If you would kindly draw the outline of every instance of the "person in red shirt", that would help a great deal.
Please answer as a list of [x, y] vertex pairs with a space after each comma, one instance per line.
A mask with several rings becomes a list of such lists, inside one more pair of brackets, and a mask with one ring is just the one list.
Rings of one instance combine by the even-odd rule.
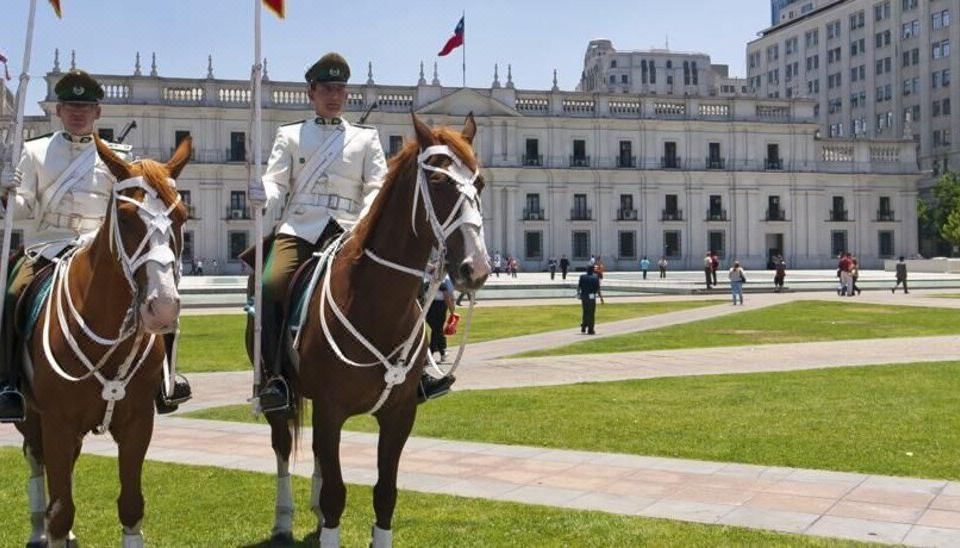
[[852, 270], [853, 266], [852, 255], [848, 252], [843, 252], [838, 265], [838, 269], [840, 274], [841, 292], [841, 296], [854, 296], [853, 287]]

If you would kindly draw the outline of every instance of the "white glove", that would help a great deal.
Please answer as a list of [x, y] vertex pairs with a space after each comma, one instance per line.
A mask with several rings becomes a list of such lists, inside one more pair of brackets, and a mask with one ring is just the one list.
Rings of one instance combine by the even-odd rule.
[[248, 200], [252, 208], [262, 210], [267, 206], [268, 200], [265, 188], [262, 183], [251, 182], [248, 186]]
[[0, 193], [6, 194], [6, 191], [12, 188], [18, 188], [20, 185], [20, 177], [16, 177], [15, 170], [7, 169], [0, 175]]

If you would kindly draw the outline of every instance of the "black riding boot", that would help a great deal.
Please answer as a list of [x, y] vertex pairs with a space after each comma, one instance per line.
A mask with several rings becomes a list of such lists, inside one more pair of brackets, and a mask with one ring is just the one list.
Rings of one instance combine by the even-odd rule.
[[[184, 403], [192, 398], [192, 390], [189, 383], [185, 377], [179, 374], [175, 374], [173, 380], [173, 387], [172, 394], [168, 397], [162, 385], [155, 399], [156, 407], [158, 414], [168, 414], [177, 410], [180, 404]], [[176, 336], [172, 334], [168, 334], [163, 337], [166, 353], [169, 360], [172, 355]]]
[[428, 400], [440, 397], [448, 393], [456, 379], [454, 376], [450, 375], [437, 379], [428, 374], [424, 374], [418, 386], [418, 403], [423, 403]]

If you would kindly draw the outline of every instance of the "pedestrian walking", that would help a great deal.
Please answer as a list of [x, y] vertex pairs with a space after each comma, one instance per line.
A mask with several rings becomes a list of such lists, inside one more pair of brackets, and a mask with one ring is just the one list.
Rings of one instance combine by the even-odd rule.
[[450, 279], [447, 275], [441, 283], [427, 312], [426, 321], [430, 328], [431, 334], [429, 346], [430, 352], [438, 357], [438, 362], [444, 362], [447, 358], [447, 343], [444, 328], [448, 312], [452, 314], [455, 310], [453, 295], [453, 287]]
[[598, 298], [603, 302], [600, 286], [600, 280], [596, 275], [594, 269], [594, 265], [588, 265], [585, 273], [580, 276], [578, 284], [577, 295], [581, 302], [582, 310], [581, 333], [595, 334], [595, 318], [596, 302]]
[[559, 266], [561, 270], [562, 280], [566, 280], [567, 275], [570, 264], [570, 262], [567, 258], [565, 254], [562, 254], [559, 262]]
[[667, 271], [668, 265], [668, 261], [664, 255], [658, 260], [658, 267], [660, 276], [660, 279], [665, 279]]
[[713, 264], [711, 256], [712, 252], [707, 252], [703, 260], [703, 269], [705, 277], [706, 288], [709, 290], [712, 286], [712, 278]]
[[786, 274], [786, 264], [784, 258], [778, 255], [773, 258], [775, 271], [774, 280], [775, 292], [783, 292], [784, 282]]
[[860, 296], [861, 290], [857, 285], [857, 281], [859, 277], [859, 272], [858, 261], [855, 257], [851, 259], [852, 264], [851, 269], [851, 282], [850, 297], [855, 295]]
[[907, 286], [907, 267], [904, 256], [900, 256], [899, 261], [896, 265], [896, 285], [891, 290], [894, 294], [902, 282], [903, 287], [903, 291], [905, 294], [909, 293]]
[[597, 257], [596, 261], [594, 265], [594, 271], [598, 278], [602, 281], [604, 276], [605, 270], [605, 265], [600, 257]]
[[558, 264], [556, 258], [552, 255], [548, 260], [548, 268], [550, 275], [550, 280], [554, 280]]
[[640, 262], [640, 267], [644, 281], [647, 279], [647, 272], [650, 267], [650, 262], [645, 255]]
[[853, 264], [851, 258], [851, 254], [845, 251], [841, 255], [838, 265], [838, 275], [840, 279], [840, 285], [839, 290], [840, 296], [853, 296], [852, 283], [852, 276], [851, 272]]
[[735, 261], [733, 265], [729, 271], [728, 276], [730, 282], [733, 305], [736, 305], [739, 297], [739, 304], [743, 306], [743, 300], [742, 287], [746, 280], [745, 274], [738, 261]]
[[503, 267], [503, 258], [498, 250], [494, 255], [492, 261], [492, 266], [494, 274], [499, 278], [501, 271]]
[[720, 260], [718, 254], [713, 250], [710, 251], [711, 265], [711, 270], [712, 284], [714, 287], [717, 286], [717, 271], [720, 266]]

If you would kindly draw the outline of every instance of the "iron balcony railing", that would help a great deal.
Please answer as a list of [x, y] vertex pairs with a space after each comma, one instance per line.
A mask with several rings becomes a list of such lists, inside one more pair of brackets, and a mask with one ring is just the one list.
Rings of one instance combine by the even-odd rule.
[[619, 208], [617, 211], [617, 220], [622, 221], [634, 221], [639, 219], [638, 210], [629, 208]]
[[777, 209], [771, 208], [766, 211], [766, 221], [786, 221], [784, 209], [775, 208]]
[[844, 222], [849, 221], [848, 215], [848, 211], [846, 209], [840, 210], [835, 210], [831, 209], [829, 213], [829, 220], [833, 222]]
[[682, 210], [678, 209], [673, 210], [667, 209], [663, 209], [661, 219], [663, 221], [683, 221], [683, 214]]
[[726, 209], [708, 209], [706, 213], [706, 220], [711, 221], [728, 221]]
[[523, 221], [540, 221], [545, 220], [545, 213], [543, 208], [524, 208], [523, 213]]
[[570, 220], [592, 220], [592, 209], [588, 208], [572, 208], [570, 214]]

